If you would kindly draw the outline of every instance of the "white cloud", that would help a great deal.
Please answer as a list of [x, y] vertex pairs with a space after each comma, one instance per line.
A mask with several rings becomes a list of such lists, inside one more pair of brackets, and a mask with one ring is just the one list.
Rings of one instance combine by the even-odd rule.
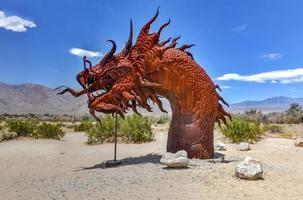
[[82, 57], [86, 56], [89, 57], [98, 57], [102, 56], [102, 53], [101, 52], [93, 51], [86, 50], [78, 48], [71, 48], [69, 52], [74, 55]]
[[281, 58], [283, 56], [281, 54], [277, 53], [268, 53], [270, 54], [265, 54], [261, 56], [263, 58], [267, 60], [274, 61], [275, 61]]
[[220, 85], [220, 88], [225, 89], [231, 89], [232, 87], [226, 85], [222, 85], [221, 87]]
[[233, 28], [232, 30], [238, 32], [244, 31], [247, 27], [249, 25], [245, 24], [242, 24], [244, 25], [238, 26]]
[[256, 74], [248, 75], [242, 75], [234, 73], [232, 73], [226, 74], [217, 78], [217, 80], [225, 81], [234, 80], [250, 82], [266, 83], [264, 82], [277, 83], [288, 84], [292, 83], [303, 82], [303, 68], [298, 68], [296, 69], [280, 70], [265, 72]]
[[16, 32], [23, 32], [27, 31], [27, 27], [32, 28], [37, 27], [37, 26], [34, 22], [27, 20], [21, 18], [17, 16], [6, 16], [4, 12], [2, 11], [0, 11], [0, 28], [5, 28], [3, 29], [10, 30]]

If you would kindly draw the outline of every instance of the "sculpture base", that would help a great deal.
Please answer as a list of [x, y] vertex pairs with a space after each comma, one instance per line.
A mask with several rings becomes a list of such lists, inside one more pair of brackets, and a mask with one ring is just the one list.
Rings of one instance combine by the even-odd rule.
[[105, 162], [105, 166], [106, 168], [115, 167], [121, 164], [123, 162], [116, 160], [109, 160]]
[[183, 116], [173, 112], [172, 119], [170, 125], [168, 136], [167, 145], [167, 152], [176, 153], [177, 151], [184, 150], [188, 153], [188, 158], [208, 159], [212, 159], [214, 156], [213, 138], [214, 122], [214, 116], [205, 116], [201, 117], [197, 120], [193, 120], [191, 116]]

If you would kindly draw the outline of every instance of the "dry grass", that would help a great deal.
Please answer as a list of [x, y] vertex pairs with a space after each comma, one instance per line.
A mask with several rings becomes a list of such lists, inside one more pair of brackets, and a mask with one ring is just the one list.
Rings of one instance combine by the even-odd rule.
[[281, 127], [282, 127], [283, 131], [282, 133], [274, 133], [266, 132], [266, 137], [279, 138], [289, 139], [293, 139], [299, 136], [300, 137], [302, 137], [303, 135], [303, 124], [270, 124], [273, 125], [277, 125]]
[[273, 133], [266, 133], [266, 137], [277, 138], [290, 139], [294, 139], [295, 137], [293, 133], [292, 133], [286, 132], [288, 133], [275, 133], [277, 134]]

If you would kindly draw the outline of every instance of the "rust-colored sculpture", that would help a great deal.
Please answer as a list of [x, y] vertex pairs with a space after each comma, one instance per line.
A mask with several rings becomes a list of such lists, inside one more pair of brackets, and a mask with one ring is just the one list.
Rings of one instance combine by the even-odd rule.
[[[172, 118], [168, 135], [167, 147], [167, 151], [171, 152], [175, 152], [179, 150], [186, 150], [190, 158], [212, 158], [214, 154], [213, 143], [213, 132], [215, 121], [220, 124], [220, 120], [226, 123], [225, 115], [231, 117], [223, 108], [219, 101], [227, 105], [223, 98], [216, 93], [216, 89], [220, 90], [219, 86], [215, 85], [206, 73], [194, 60], [190, 52], [184, 51], [194, 45], [186, 45], [176, 48], [177, 41], [180, 37], [159, 42], [160, 34], [163, 29], [171, 22], [169, 21], [161, 26], [157, 32], [153, 33], [149, 33], [150, 25], [154, 22], [159, 13], [157, 9], [156, 15], [148, 22], [142, 28], [137, 39], [136, 43], [132, 46], [132, 37], [133, 33], [131, 24], [129, 39], [124, 48], [121, 52], [114, 54], [116, 50], [116, 45], [114, 41], [109, 40], [113, 45], [112, 49], [105, 55], [99, 63], [94, 66], [84, 57], [84, 70], [78, 74], [77, 79], [83, 88], [79, 93], [69, 88], [64, 89], [60, 94], [68, 92], [75, 96], [79, 96], [87, 93], [89, 110], [93, 117], [99, 120], [95, 115], [95, 111], [106, 113], [118, 113], [122, 118], [129, 108], [139, 114], [137, 110], [137, 106], [144, 108], [149, 111], [152, 111], [148, 103], [151, 101], [157, 104], [162, 112], [167, 112], [163, 109], [160, 97], [164, 97], [168, 99], [171, 105], [172, 113]], [[87, 63], [90, 68], [85, 68]]]

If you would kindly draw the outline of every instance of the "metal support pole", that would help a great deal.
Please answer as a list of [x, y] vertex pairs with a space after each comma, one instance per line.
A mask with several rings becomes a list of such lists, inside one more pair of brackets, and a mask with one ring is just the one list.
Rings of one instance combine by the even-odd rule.
[[121, 161], [117, 161], [117, 156], [116, 158], [117, 152], [117, 142], [118, 126], [118, 117], [116, 112], [115, 114], [115, 123], [114, 138], [114, 160], [110, 160], [106, 161], [106, 167], [114, 167], [121, 164]]
[[117, 134], [118, 124], [117, 113], [115, 113], [115, 134], [114, 138], [115, 136], [114, 141], [115, 139], [114, 143], [115, 141], [114, 148], [114, 162], [116, 162], [116, 158], [117, 144]]

